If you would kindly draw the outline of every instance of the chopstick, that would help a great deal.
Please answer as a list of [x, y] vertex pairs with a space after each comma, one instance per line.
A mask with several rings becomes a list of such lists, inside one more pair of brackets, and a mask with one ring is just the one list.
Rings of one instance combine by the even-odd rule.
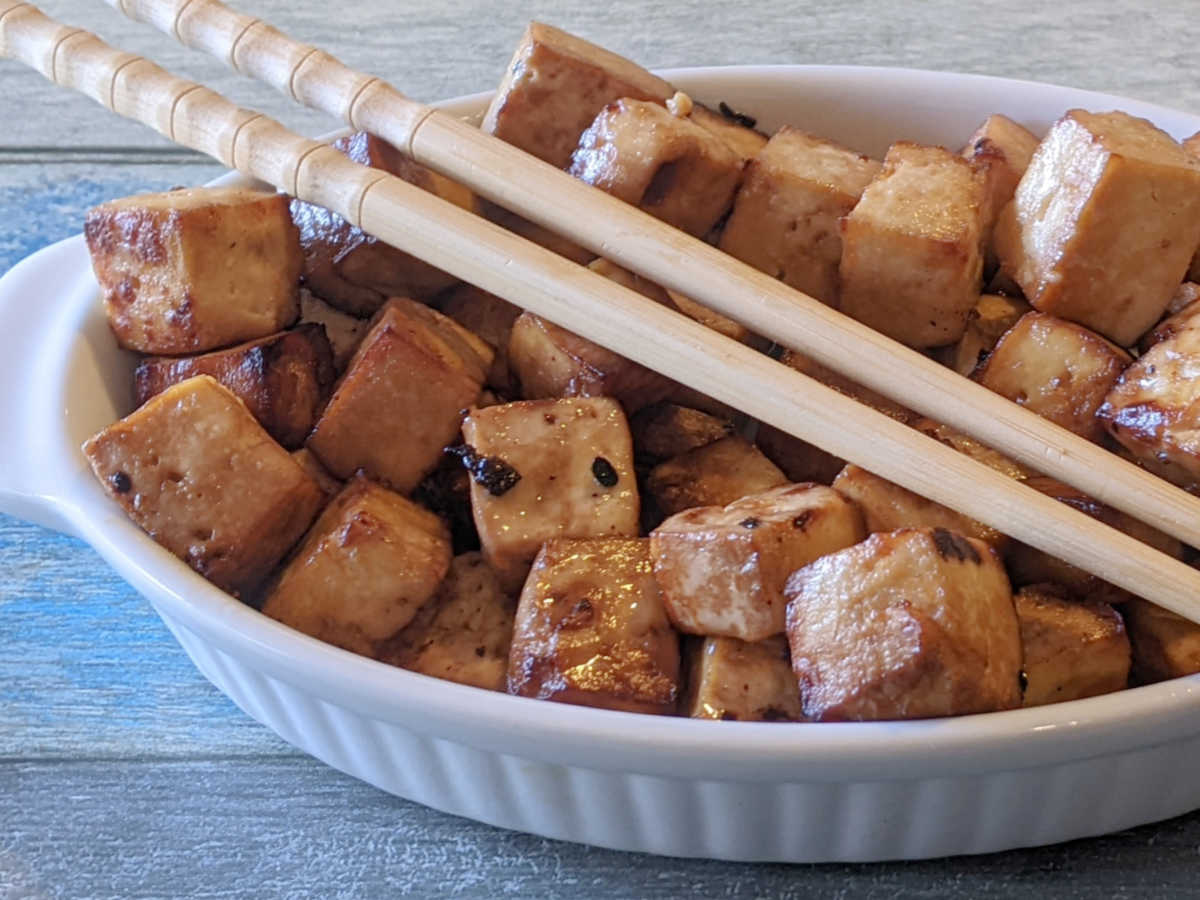
[[743, 324], [752, 331], [808, 355], [829, 368], [932, 419], [952, 426], [1038, 471], [1047, 474], [1192, 545], [1200, 546], [1200, 500], [1180, 489], [770, 277], [527, 154], [448, 115], [411, 100], [381, 79], [353, 70], [320, 49], [293, 40], [260, 19], [240, 14], [218, 0], [105, 0], [131, 18], [150, 23], [186, 45], [205, 51], [303, 103], [389, 141], [415, 160], [462, 183], [488, 199]]
[[1013, 480], [726, 337], [384, 172], [355, 164], [329, 146], [292, 133], [266, 116], [238, 107], [211, 90], [175, 76], [140, 57], [115, 50], [90, 33], [58, 24], [27, 3], [0, 2], [0, 54], [25, 61], [59, 85], [77, 89], [118, 113], [139, 120], [174, 140], [302, 199], [327, 207], [379, 238], [598, 343], [860, 465], [911, 490], [975, 518], [1190, 619], [1200, 622], [1200, 573], [1142, 543]]

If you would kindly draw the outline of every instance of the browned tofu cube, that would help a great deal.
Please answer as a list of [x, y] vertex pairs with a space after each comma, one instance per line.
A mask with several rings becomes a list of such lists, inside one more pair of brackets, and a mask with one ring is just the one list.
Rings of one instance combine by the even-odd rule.
[[130, 415], [99, 432], [82, 446], [97, 480], [140, 528], [214, 584], [238, 596], [256, 587], [309, 526], [324, 501], [320, 486], [268, 435], [234, 394], [209, 376], [200, 375], [166, 389]]
[[1153, 345], [1174, 335], [1185, 328], [1196, 327], [1200, 322], [1197, 317], [1200, 313], [1200, 285], [1193, 282], [1184, 282], [1177, 291], [1167, 309], [1167, 314], [1149, 331], [1139, 340], [1138, 347], [1140, 353], [1145, 355]]
[[1060, 585], [1038, 585], [1021, 589], [1013, 598], [1020, 628], [1026, 679], [1024, 706], [1035, 706], [1090, 697], [1121, 690], [1127, 686], [1131, 663], [1130, 644], [1121, 615], [1109, 604], [1101, 601], [1072, 598]]
[[605, 107], [581, 137], [569, 169], [570, 174], [613, 195], [674, 226], [696, 236], [705, 236], [730, 209], [741, 178], [743, 159], [715, 135], [685, 118], [676, 116], [657, 103], [623, 99]]
[[1132, 671], [1138, 682], [1149, 683], [1200, 673], [1200, 626], [1174, 613], [1139, 598], [1132, 598], [1123, 607], [1125, 621], [1132, 647]]
[[170, 386], [199, 374], [211, 375], [238, 396], [269, 434], [285, 447], [294, 448], [302, 444], [312, 427], [334, 377], [332, 352], [322, 326], [309, 324], [230, 348], [192, 357], [148, 357], [139, 362], [134, 374], [136, 402], [140, 405]]
[[680, 654], [677, 636], [668, 622], [650, 564], [647, 539], [570, 540], [552, 539], [541, 549], [521, 593], [516, 616], [507, 679], [509, 694], [617, 710], [658, 714], [674, 714], [679, 691]]
[[708, 444], [659, 464], [647, 476], [646, 489], [662, 513], [668, 516], [696, 506], [724, 506], [742, 497], [762, 492], [787, 483], [787, 477], [755, 447], [743, 438], [735, 435]]
[[939, 347], [958, 341], [965, 331], [969, 314], [979, 301], [982, 266], [981, 246], [987, 197], [983, 179], [964, 159], [943, 149], [901, 142], [891, 146], [878, 176], [866, 187], [858, 204], [842, 221], [841, 295], [840, 308], [846, 314], [913, 348]]
[[[380, 308], [388, 297], [398, 296], [428, 299], [456, 282], [456, 278], [367, 234], [334, 212], [294, 198], [290, 212], [299, 229], [304, 255], [304, 282], [309, 289], [339, 309], [357, 316], [370, 316]], [[362, 131], [336, 139], [332, 146], [358, 164], [385, 171], [468, 211], [475, 211], [476, 199], [469, 189], [407, 158], [386, 141]]]
[[[733, 110], [721, 101], [716, 111], [679, 92], [666, 102], [667, 107], [678, 114], [683, 114], [684, 109], [691, 109], [687, 114], [691, 121], [713, 134], [728, 146], [745, 162], [755, 157], [768, 142], [768, 136], [755, 128], [757, 123], [754, 118]], [[677, 108], [681, 101], [684, 108]]]
[[803, 721], [803, 716], [797, 682], [791, 666], [786, 638], [781, 635], [751, 644], [734, 638], [710, 637], [694, 641], [686, 653], [688, 687], [681, 712], [693, 718], [751, 721]]
[[585, 265], [596, 258], [596, 254], [584, 247], [536, 223], [522, 217], [480, 197], [481, 213], [488, 219], [519, 236], [578, 264]]
[[294, 323], [299, 313], [298, 286], [302, 257], [296, 228], [289, 219], [287, 196], [239, 188], [199, 188], [128, 197], [95, 207], [87, 213], [85, 232], [95, 274], [102, 290], [109, 324], [122, 347], [150, 354], [180, 354], [197, 353], [268, 335]]
[[1000, 339], [1022, 316], [1031, 311], [1031, 307], [1023, 300], [997, 294], [983, 294], [969, 315], [966, 328], [963, 335], [956, 343], [934, 351], [934, 358], [965, 376], [970, 376]]
[[618, 403], [609, 397], [516, 402], [472, 411], [462, 426], [466, 449], [464, 461], [474, 477], [471, 486], [472, 509], [485, 558], [496, 571], [504, 590], [516, 590], [524, 581], [530, 565], [544, 542], [553, 538], [635, 537], [638, 531], [639, 501], [628, 422]]
[[1095, 414], [1131, 358], [1126, 352], [1080, 325], [1034, 311], [1022, 317], [1000, 340], [974, 376], [982, 385], [1082, 437], [1100, 443], [1105, 428]]
[[414, 301], [394, 299], [387, 304], [358, 349], [311, 434], [307, 444], [333, 474], [345, 480], [360, 469], [402, 493], [408, 493], [438, 464], [444, 447], [454, 442], [460, 426], [461, 412], [476, 401], [492, 359], [489, 346], [452, 320]]
[[[1185, 139], [1180, 144], [1194, 158], [1200, 159], [1200, 132]], [[1191, 281], [1200, 281], [1200, 252], [1197, 252], [1193, 257], [1189, 266], [1187, 274], [1187, 278]]]
[[449, 571], [431, 600], [420, 608], [410, 624], [382, 646], [378, 657], [381, 661], [430, 676], [494, 691], [504, 691], [514, 624], [516, 602], [502, 591], [494, 574], [478, 552], [469, 552], [451, 560]]
[[1200, 383], [1196, 378], [1200, 362], [1200, 327], [1181, 328], [1172, 336], [1156, 344], [1124, 371], [1098, 410], [1098, 417], [1110, 434], [1134, 456], [1163, 477], [1183, 487], [1200, 481]]
[[1013, 479], [1023, 481], [1034, 473], [1023, 465], [983, 444], [974, 438], [953, 428], [926, 418], [922, 418], [911, 424], [913, 428], [949, 447]]
[[735, 430], [732, 422], [698, 410], [670, 403], [661, 403], [642, 410], [632, 417], [630, 423], [635, 455], [639, 461], [659, 462], [707, 445], [733, 434]]
[[889, 532], [902, 528], [933, 527], [951, 531], [986, 542], [1002, 556], [1008, 549], [1009, 539], [994, 528], [919, 495], [853, 464], [846, 466], [833, 481], [833, 488], [861, 509], [867, 533]]
[[370, 322], [345, 313], [333, 307], [306, 289], [300, 289], [301, 312], [300, 324], [315, 324], [323, 327], [331, 348], [334, 368], [337, 373], [343, 373], [370, 326]]
[[1003, 568], [988, 544], [940, 529], [906, 529], [888, 534], [875, 534], [860, 544], [823, 557], [793, 575], [786, 588], [790, 650], [806, 716], [817, 721], [914, 719], [1011, 709], [1021, 705], [1021, 642], [1010, 587]]
[[1039, 146], [1011, 201], [996, 224], [995, 245], [1003, 268], [1019, 283], [1026, 297], [1037, 310], [1082, 324], [1122, 346], [1130, 346], [1159, 319], [1186, 272], [1200, 239], [1200, 164], [1168, 135], [1147, 121], [1119, 112], [1097, 114], [1073, 109], [1055, 124]]
[[566, 32], [538, 22], [530, 23], [483, 118], [482, 129], [557, 167], [566, 168], [582, 134], [605, 106], [623, 97], [663, 102], [675, 93], [673, 86], [627, 59]]
[[316, 483], [324, 496], [325, 504], [343, 490], [344, 483], [338, 479], [334, 478], [324, 466], [308, 448], [301, 448], [292, 452], [291, 456]]
[[880, 163], [836, 144], [786, 126], [777, 132], [748, 166], [718, 246], [740, 260], [836, 308], [839, 292], [838, 270], [842, 252], [840, 219], [852, 211], [863, 191], [880, 169]]
[[410, 623], [422, 605], [429, 600], [449, 568], [451, 556], [449, 537], [442, 522], [427, 510], [360, 475], [353, 478], [325, 509], [265, 597], [263, 613], [313, 637], [363, 655], [375, 656], [376, 645]]
[[520, 308], [496, 296], [464, 282], [439, 297], [435, 305], [446, 315], [485, 341], [493, 348], [495, 355], [487, 376], [486, 385], [501, 391], [510, 391], [515, 388], [509, 372], [508, 350], [513, 324], [522, 312]]
[[689, 509], [668, 518], [650, 534], [651, 556], [669, 618], [676, 628], [690, 634], [731, 637], [752, 643], [785, 631], [784, 585], [791, 573], [821, 556], [855, 544], [866, 536], [862, 517], [856, 507], [829, 487], [810, 484], [788, 485], [743, 498], [724, 507], [711, 506]]
[[983, 175], [986, 187], [986, 203], [984, 219], [984, 248], [990, 262], [995, 263], [995, 254], [991, 247], [991, 237], [995, 222], [1001, 210], [1011, 199], [1040, 141], [1038, 137], [1006, 116], [996, 114], [988, 117], [971, 137], [962, 151], [962, 155]]

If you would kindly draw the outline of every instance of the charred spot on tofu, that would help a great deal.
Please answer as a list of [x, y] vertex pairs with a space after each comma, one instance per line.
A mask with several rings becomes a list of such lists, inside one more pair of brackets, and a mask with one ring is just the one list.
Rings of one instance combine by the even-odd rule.
[[516, 486], [521, 479], [521, 475], [514, 467], [498, 456], [481, 456], [468, 444], [445, 448], [447, 453], [458, 458], [464, 467], [470, 474], [474, 482], [484, 488], [494, 497], [500, 497]]
[[787, 477], [755, 447], [743, 438], [735, 435], [713, 442], [656, 465], [645, 478], [646, 489], [663, 515], [671, 515], [696, 506], [723, 506], [748, 495], [762, 492], [787, 483]]
[[564, 540], [548, 540], [537, 557], [520, 596], [510, 656], [507, 683], [509, 693], [546, 700], [629, 711], [662, 714], [674, 714], [678, 695], [680, 658], [678, 640], [667, 619], [651, 567], [646, 539]]
[[902, 529], [889, 534], [879, 533], [854, 546], [822, 557], [792, 575], [784, 592], [788, 601], [787, 629], [793, 667], [799, 683], [805, 715], [817, 721], [909, 719], [958, 715], [1014, 708], [1022, 703], [1019, 681], [1022, 657], [1020, 634], [1009, 583], [1000, 563], [987, 544], [959, 535], [937, 537], [935, 529]]
[[682, 705], [682, 713], [693, 718], [740, 721], [800, 721], [804, 720], [797, 682], [791, 668], [786, 639], [781, 635], [753, 643], [722, 637], [710, 637], [700, 640], [690, 639], [686, 653], [687, 689]]
[[241, 188], [213, 187], [139, 195], [105, 203], [88, 211], [84, 229], [95, 274], [102, 290], [109, 325], [121, 346], [144, 353], [175, 355], [201, 352], [269, 335], [293, 323], [299, 314], [298, 286], [302, 259], [297, 231], [288, 214], [286, 196]]
[[167, 388], [128, 416], [101, 431], [84, 444], [83, 450], [98, 481], [134, 522], [160, 544], [220, 588], [236, 595], [249, 595], [310, 525], [324, 499], [319, 485], [263, 429], [237, 397], [211, 377], [202, 374]]

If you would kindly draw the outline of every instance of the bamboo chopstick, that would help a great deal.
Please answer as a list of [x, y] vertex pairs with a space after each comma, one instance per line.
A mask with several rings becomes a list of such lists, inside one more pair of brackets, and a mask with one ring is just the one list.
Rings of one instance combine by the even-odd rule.
[[189, 46], [204, 50], [299, 101], [387, 140], [416, 160], [462, 183], [483, 196], [665, 286], [678, 291], [768, 337], [924, 415], [957, 428], [1037, 470], [1065, 482], [1192, 545], [1200, 546], [1200, 500], [894, 341], [693, 238], [448, 115], [411, 100], [380, 78], [357, 72], [317, 48], [297, 42], [260, 19], [240, 14], [218, 0], [105, 0], [128, 16], [150, 23]]
[[914, 491], [960, 511], [1193, 620], [1200, 621], [1200, 572], [1001, 474], [738, 343], [390, 175], [355, 164], [329, 146], [295, 135], [265, 116], [238, 107], [211, 90], [179, 78], [140, 57], [115, 50], [93, 35], [55, 23], [28, 3], [0, 2], [0, 54], [29, 63], [56, 83], [82, 91], [114, 111], [148, 124], [168, 137], [308, 201], [326, 206], [381, 239], [646, 365], [863, 466]]

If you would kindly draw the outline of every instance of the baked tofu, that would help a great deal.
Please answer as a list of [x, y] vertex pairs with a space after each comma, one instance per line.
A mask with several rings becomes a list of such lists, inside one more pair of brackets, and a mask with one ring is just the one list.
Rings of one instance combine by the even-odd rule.
[[1034, 473], [1023, 465], [982, 443], [961, 431], [927, 418], [922, 418], [912, 423], [913, 428], [949, 447], [1015, 480], [1023, 481]]
[[[372, 316], [392, 295], [427, 300], [456, 282], [456, 278], [364, 232], [330, 210], [293, 198], [290, 212], [299, 229], [304, 255], [304, 283], [312, 291], [339, 309], [360, 317]], [[357, 163], [389, 173], [468, 211], [476, 211], [476, 199], [469, 189], [407, 158], [386, 141], [362, 131], [334, 140], [333, 147]]]
[[664, 102], [675, 93], [673, 86], [627, 59], [566, 32], [535, 21], [527, 29], [486, 112], [481, 129], [557, 167], [566, 168], [582, 134], [604, 108], [622, 97]]
[[306, 448], [301, 448], [292, 452], [291, 456], [316, 483], [324, 496], [324, 500], [326, 503], [342, 491], [344, 483], [333, 477], [311, 451]]
[[1035, 706], [1090, 697], [1121, 690], [1127, 686], [1131, 664], [1130, 642], [1121, 616], [1110, 604], [1100, 601], [1073, 598], [1058, 585], [1038, 585], [1021, 589], [1013, 598], [1020, 628], [1026, 680], [1024, 706]]
[[838, 271], [842, 252], [840, 219], [852, 211], [863, 191], [880, 169], [880, 163], [836, 144], [786, 126], [778, 131], [748, 166], [718, 246], [740, 260], [829, 305], [836, 307], [839, 293]]
[[495, 354], [485, 383], [494, 389], [508, 392], [515, 387], [509, 371], [508, 348], [513, 325], [522, 312], [520, 308], [496, 296], [471, 285], [464, 283], [439, 296], [435, 304], [440, 311], [488, 343], [493, 349]]
[[471, 552], [454, 557], [446, 576], [431, 599], [419, 609], [413, 620], [381, 649], [379, 660], [419, 673], [493, 691], [504, 691], [513, 629], [516, 602], [502, 591], [495, 576], [479, 553]]
[[98, 433], [83, 445], [83, 451], [103, 488], [149, 536], [220, 588], [241, 597], [254, 589], [307, 529], [325, 500], [319, 485], [267, 433], [235, 395], [209, 376], [200, 375], [165, 389], [133, 413]]
[[741, 177], [744, 160], [723, 141], [689, 119], [675, 115], [656, 103], [624, 98], [606, 106], [580, 138], [568, 171], [574, 176], [694, 236], [703, 237], [724, 217], [732, 205]]
[[682, 99], [690, 120], [711, 133], [732, 149], [744, 163], [754, 158], [768, 142], [768, 136], [755, 128], [757, 122], [754, 118], [732, 109], [725, 102], [720, 102], [716, 111], [681, 92], [677, 92], [665, 105], [677, 114], [683, 114], [682, 110], [671, 108]]
[[323, 512], [267, 594], [262, 609], [263, 613], [308, 635], [362, 655], [376, 656], [376, 645], [409, 624], [421, 606], [432, 597], [451, 563], [450, 539], [441, 520], [405, 498], [359, 475], [349, 482]]
[[1072, 110], [1056, 123], [1039, 146], [1011, 202], [1001, 213], [995, 229], [995, 245], [1003, 269], [1017, 281], [1029, 303], [1042, 312], [1079, 323], [1128, 348], [1160, 318], [1177, 286], [1182, 282], [1200, 239], [1200, 164], [1168, 135], [1148, 122], [1121, 112], [1100, 113]]
[[595, 253], [563, 236], [480, 197], [481, 212], [486, 218], [513, 233], [525, 239], [578, 264], [585, 265], [597, 257]]
[[1158, 474], [1183, 488], [1200, 481], [1200, 380], [1200, 328], [1183, 328], [1170, 337], [1156, 344], [1124, 371], [1098, 410], [1098, 417], [1110, 434], [1134, 456]]
[[308, 446], [335, 476], [346, 479], [360, 469], [401, 493], [408, 493], [436, 466], [445, 446], [455, 442], [463, 411], [477, 400], [492, 360], [491, 347], [449, 318], [412, 300], [393, 299], [386, 305], [355, 354], [309, 438]]
[[983, 386], [1078, 435], [1094, 442], [1100, 442], [1104, 434], [1103, 424], [1095, 415], [1120, 375], [1131, 362], [1129, 354], [1083, 326], [1033, 311], [1021, 318], [999, 341], [974, 376]]
[[698, 506], [724, 506], [740, 498], [765, 491], [787, 483], [787, 477], [754, 446], [740, 436], [733, 435], [690, 451], [661, 463], [650, 471], [646, 479], [646, 490], [660, 511], [667, 516]]
[[1012, 199], [1018, 183], [1026, 170], [1040, 141], [1036, 135], [1004, 115], [994, 114], [986, 119], [968, 141], [961, 154], [983, 175], [986, 188], [986, 197], [984, 221], [984, 248], [989, 260], [994, 262], [995, 254], [991, 247], [991, 237], [995, 222], [1002, 208]]
[[691, 718], [751, 721], [803, 721], [803, 716], [797, 682], [792, 671], [786, 638], [778, 635], [759, 642], [749, 643], [732, 638], [710, 637], [693, 641], [685, 653], [688, 685], [681, 712]]
[[301, 289], [300, 294], [301, 309], [300, 324], [315, 324], [323, 327], [331, 348], [334, 368], [338, 375], [344, 371], [370, 325], [369, 321], [352, 316], [333, 307], [306, 289]]
[[639, 495], [634, 472], [631, 439], [627, 420], [618, 403], [609, 397], [514, 402], [471, 411], [463, 424], [464, 462], [472, 473], [471, 494], [472, 510], [484, 554], [506, 591], [519, 588], [542, 544], [552, 538], [637, 537], [639, 518]]
[[631, 418], [630, 423], [635, 456], [639, 462], [657, 463], [707, 445], [735, 433], [733, 422], [698, 410], [671, 403], [662, 403], [641, 410]]
[[1193, 282], [1184, 282], [1177, 290], [1166, 310], [1167, 315], [1139, 340], [1138, 347], [1141, 354], [1145, 354], [1153, 345], [1174, 335], [1183, 329], [1200, 325], [1200, 302], [1200, 285]]
[[516, 616], [507, 677], [507, 692], [520, 696], [632, 712], [674, 714], [678, 697], [680, 658], [678, 638], [668, 622], [651, 568], [646, 539], [551, 540], [541, 549], [521, 593]]
[[842, 221], [841, 311], [904, 344], [920, 349], [948, 345], [963, 337], [969, 314], [979, 301], [982, 270], [981, 246], [987, 202], [984, 178], [965, 160], [942, 148], [899, 142], [890, 147], [878, 176], [866, 187], [858, 204]]
[[334, 378], [332, 352], [322, 325], [309, 324], [227, 349], [186, 358], [152, 357], [141, 360], [134, 372], [136, 402], [139, 406], [168, 387], [194, 376], [203, 374], [212, 376], [238, 396], [271, 436], [286, 448], [295, 448], [301, 445], [311, 429]]
[[1021, 705], [1021, 641], [1009, 583], [1001, 564], [986, 543], [940, 529], [904, 529], [888, 534], [877, 534], [850, 548], [823, 557], [795, 573], [787, 584], [789, 646], [806, 716], [817, 721], [914, 719], [1011, 709]]
[[970, 376], [992, 350], [1000, 339], [1022, 316], [1031, 311], [1031, 307], [1023, 300], [997, 294], [982, 294], [979, 301], [969, 314], [966, 328], [961, 338], [955, 344], [936, 350], [934, 357], [963, 376]]
[[1139, 598], [1132, 598], [1123, 606], [1124, 616], [1132, 647], [1132, 669], [1134, 677], [1142, 683], [1153, 683], [1169, 679], [1200, 673], [1200, 626], [1174, 613]]
[[198, 353], [269, 335], [293, 323], [299, 314], [298, 286], [302, 261], [298, 233], [288, 213], [288, 198], [283, 195], [240, 188], [197, 188], [133, 196], [103, 204], [88, 211], [84, 229], [95, 275], [101, 288], [109, 324], [120, 346], [146, 354], [176, 355]]
[[713, 506], [688, 509], [667, 519], [650, 534], [650, 553], [671, 624], [684, 633], [735, 638], [752, 643], [784, 632], [785, 624], [784, 585], [791, 573], [824, 555], [858, 543], [867, 535], [858, 509], [831, 488], [812, 484], [785, 486], [743, 498], [724, 507]]

